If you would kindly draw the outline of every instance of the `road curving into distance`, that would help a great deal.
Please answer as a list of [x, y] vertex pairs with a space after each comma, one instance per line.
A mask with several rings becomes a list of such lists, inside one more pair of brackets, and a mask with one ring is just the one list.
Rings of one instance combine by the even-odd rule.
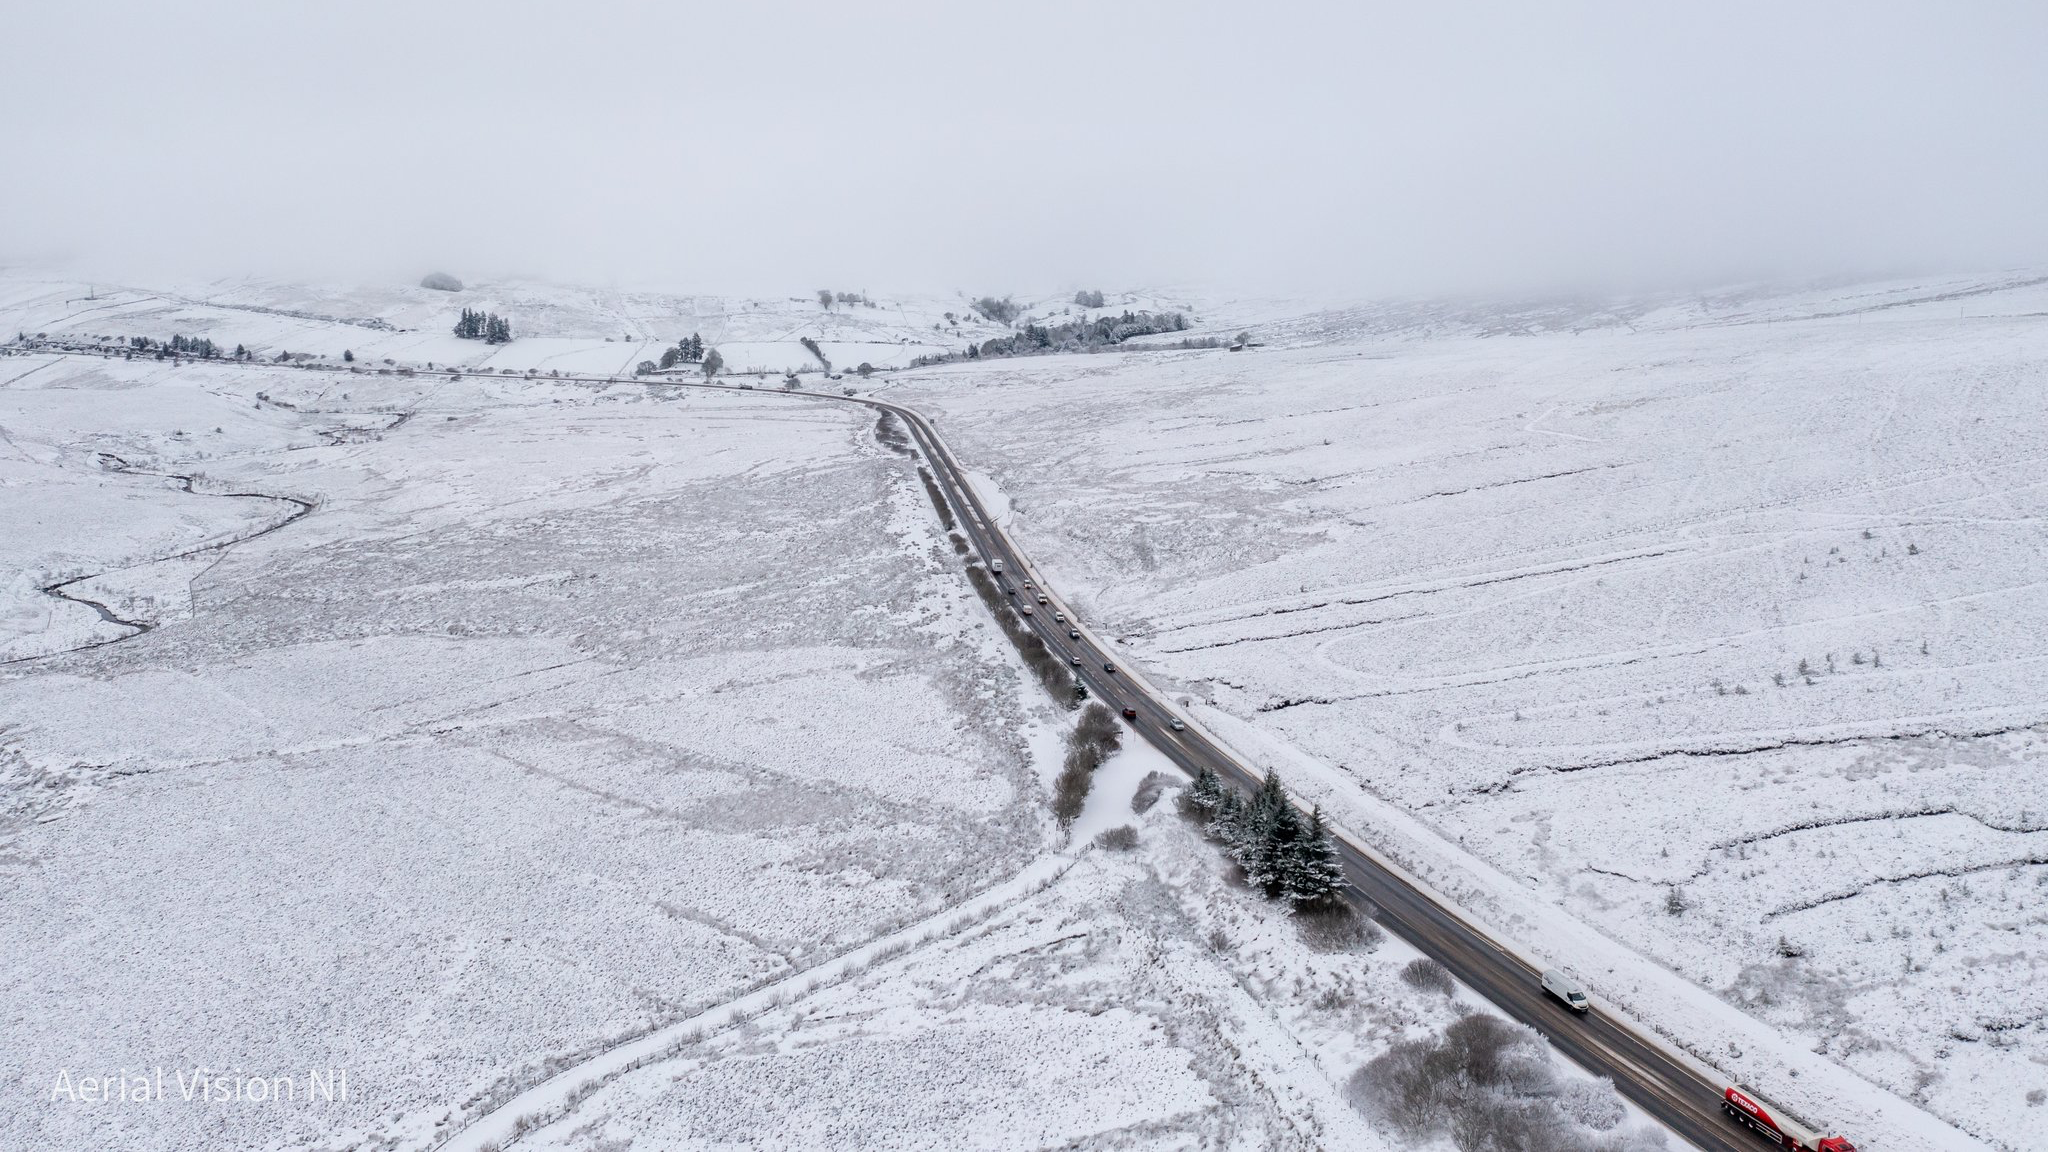
[[[1380, 924], [1444, 966], [1460, 981], [1508, 1017], [1538, 1030], [1562, 1054], [1593, 1074], [1609, 1078], [1628, 1100], [1703, 1152], [1756, 1152], [1767, 1145], [1721, 1113], [1723, 1081], [1693, 1059], [1674, 1051], [1631, 1022], [1602, 1010], [1576, 1014], [1540, 988], [1540, 970], [1466, 918], [1457, 908], [1371, 850], [1341, 835], [1334, 837], [1351, 883], [1353, 901], [1369, 907]], [[1059, 659], [1080, 658], [1074, 668], [1094, 698], [1115, 709], [1132, 708], [1139, 714], [1132, 726], [1191, 776], [1207, 766], [1243, 792], [1258, 785], [1260, 773], [1204, 733], [1163, 694], [1133, 672], [1077, 618], [992, 517], [927, 418], [910, 408], [875, 399], [779, 389], [784, 394], [854, 403], [898, 416], [911, 431], [956, 512], [961, 531], [984, 561], [1004, 561], [1003, 584], [1014, 588], [1027, 578], [1051, 600], [1046, 609], [1023, 618]], [[1054, 622], [1052, 610], [1066, 614], [1069, 624]], [[1169, 724], [1177, 718], [1186, 726], [1178, 732]]]
[[[1539, 969], [1467, 918], [1459, 909], [1377, 853], [1339, 833], [1334, 838], [1351, 884], [1350, 899], [1370, 911], [1378, 923], [1446, 967], [1454, 977], [1510, 1018], [1536, 1029], [1561, 1053], [1592, 1074], [1609, 1078], [1624, 1097], [1702, 1152], [1755, 1152], [1769, 1146], [1721, 1113], [1722, 1089], [1729, 1081], [1651, 1036], [1644, 1028], [1598, 1008], [1581, 1016], [1541, 990]], [[983, 561], [1002, 560], [1007, 570], [999, 580], [1009, 588], [1028, 578], [1049, 598], [1048, 609], [1022, 618], [1056, 656], [1068, 662], [1095, 698], [1116, 709], [1133, 708], [1139, 716], [1132, 726], [1191, 777], [1205, 767], [1246, 793], [1258, 786], [1260, 774], [1206, 734], [1165, 695], [1121, 663], [1117, 655], [1068, 609], [988, 511], [954, 457], [922, 412], [872, 397], [784, 388], [642, 378], [634, 383], [774, 395], [851, 404], [894, 415], [905, 423], [955, 512], [960, 531]], [[627, 383], [616, 377], [564, 377], [551, 382]], [[1067, 615], [1069, 623], [1054, 622], [1052, 610]], [[1186, 727], [1176, 732], [1169, 722], [1179, 719]]]

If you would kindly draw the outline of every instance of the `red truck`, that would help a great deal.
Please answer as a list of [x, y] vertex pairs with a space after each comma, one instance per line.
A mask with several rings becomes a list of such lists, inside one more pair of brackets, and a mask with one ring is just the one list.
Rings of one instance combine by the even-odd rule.
[[1740, 1123], [1750, 1127], [1779, 1147], [1795, 1152], [1856, 1152], [1854, 1145], [1844, 1136], [1822, 1136], [1789, 1117], [1777, 1106], [1761, 1100], [1732, 1085], [1724, 1089], [1723, 1110]]

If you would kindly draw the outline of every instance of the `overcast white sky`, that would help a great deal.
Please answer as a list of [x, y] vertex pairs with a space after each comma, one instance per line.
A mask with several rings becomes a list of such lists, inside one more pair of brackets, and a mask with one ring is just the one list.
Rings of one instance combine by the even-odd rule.
[[2048, 3], [1382, 3], [892, 2], [561, 3], [358, 0], [328, 4], [8, 1], [0, 60], [0, 259], [57, 257], [130, 274], [370, 276], [527, 274], [704, 290], [800, 291], [820, 285], [991, 291], [1195, 280], [1223, 287], [1398, 293], [2048, 264]]

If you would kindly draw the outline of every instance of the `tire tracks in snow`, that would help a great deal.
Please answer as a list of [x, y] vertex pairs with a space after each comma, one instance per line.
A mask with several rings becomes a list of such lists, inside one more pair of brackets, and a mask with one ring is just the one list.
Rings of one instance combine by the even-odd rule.
[[1083, 857], [1084, 847], [1072, 855], [1060, 851], [1040, 856], [1013, 877], [885, 936], [625, 1041], [606, 1047], [488, 1109], [433, 1146], [435, 1152], [481, 1152], [508, 1147], [526, 1135], [572, 1112], [585, 1098], [618, 1077], [671, 1056], [711, 1034], [779, 1008], [828, 984], [853, 979], [875, 966], [978, 924], [1059, 881]]

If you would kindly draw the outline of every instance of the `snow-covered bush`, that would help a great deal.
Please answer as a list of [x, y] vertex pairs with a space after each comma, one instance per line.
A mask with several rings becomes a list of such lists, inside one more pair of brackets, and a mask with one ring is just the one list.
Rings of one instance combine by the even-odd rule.
[[992, 322], [1008, 325], [1023, 313], [1023, 308], [1007, 296], [999, 300], [988, 295], [974, 301], [972, 307], [983, 316]]
[[1132, 825], [1122, 825], [1102, 831], [1095, 839], [1095, 844], [1100, 848], [1117, 851], [1128, 851], [1134, 849], [1138, 842], [1138, 832]]
[[1147, 774], [1141, 781], [1132, 798], [1131, 806], [1134, 813], [1143, 814], [1155, 806], [1166, 790], [1174, 786], [1176, 781], [1165, 773], [1155, 771]]
[[1064, 761], [1062, 771], [1055, 783], [1054, 814], [1064, 828], [1080, 815], [1091, 786], [1094, 771], [1121, 747], [1121, 730], [1109, 710], [1099, 703], [1087, 705], [1068, 737], [1069, 748]]
[[1456, 990], [1453, 978], [1445, 966], [1432, 958], [1418, 957], [1403, 968], [1402, 973], [1403, 980], [1417, 989], [1450, 995]]
[[1345, 1089], [1352, 1104], [1418, 1144], [1446, 1135], [1461, 1152], [1648, 1152], [1665, 1146], [1661, 1133], [1644, 1129], [1616, 1130], [1626, 1112], [1610, 1086], [1597, 1082], [1567, 1080], [1556, 1070], [1546, 1045], [1533, 1031], [1489, 1014], [1471, 1014], [1448, 1026], [1439, 1038], [1402, 1042], [1356, 1071]]
[[1375, 950], [1384, 939], [1384, 932], [1366, 915], [1346, 904], [1335, 904], [1330, 906], [1303, 913], [1296, 918], [1296, 923], [1304, 942], [1317, 951], [1327, 953], [1368, 952]]

